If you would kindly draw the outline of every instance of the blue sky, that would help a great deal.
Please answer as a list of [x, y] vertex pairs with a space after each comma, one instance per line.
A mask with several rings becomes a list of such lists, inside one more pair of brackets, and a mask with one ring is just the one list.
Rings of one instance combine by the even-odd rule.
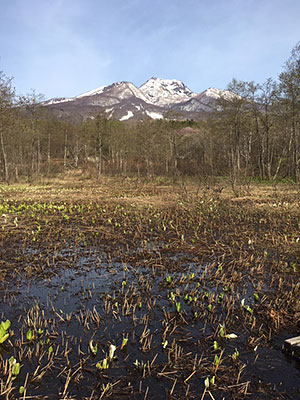
[[59, 96], [71, 97], [86, 91], [121, 80], [129, 81], [139, 86], [153, 76], [164, 78], [175, 78], [181, 80], [192, 90], [199, 93], [209, 87], [225, 88], [232, 78], [248, 81], [264, 82], [268, 77], [277, 78], [292, 49], [300, 39], [300, 0], [68, 0], [0, 0], [0, 71], [14, 78], [14, 85], [19, 93], [26, 94], [32, 89], [48, 98]]

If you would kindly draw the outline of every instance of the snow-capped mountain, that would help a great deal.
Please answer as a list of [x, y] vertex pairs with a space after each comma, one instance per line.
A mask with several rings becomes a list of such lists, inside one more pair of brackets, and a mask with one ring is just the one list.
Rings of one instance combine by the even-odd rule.
[[207, 113], [219, 110], [218, 102], [216, 101], [220, 99], [231, 100], [237, 95], [229, 91], [225, 90], [221, 90], [214, 88], [210, 88], [195, 96], [189, 100], [180, 104], [176, 104], [173, 108], [181, 111], [192, 112], [201, 112]]
[[197, 95], [191, 91], [184, 83], [178, 80], [174, 79], [162, 79], [153, 77], [139, 87], [141, 92], [145, 95], [149, 103], [164, 107], [170, 107], [170, 105], [186, 101]]
[[198, 96], [204, 98], [202, 97], [213, 98], [218, 99], [223, 98], [226, 100], [230, 100], [237, 96], [237, 95], [227, 90], [222, 90], [214, 88], [208, 88], [208, 89], [199, 94]]
[[174, 79], [151, 78], [138, 88], [134, 84], [125, 81], [117, 82], [107, 86], [102, 86], [79, 95], [72, 98], [53, 98], [41, 104], [50, 108], [54, 114], [63, 119], [71, 119], [79, 122], [87, 118], [92, 118], [100, 113], [105, 115], [110, 119], [117, 119], [121, 121], [140, 121], [147, 118], [158, 119], [170, 116], [170, 111], [175, 111], [176, 118], [185, 119], [193, 119], [198, 120], [203, 118], [204, 114], [211, 113], [217, 109], [217, 99], [221, 98], [230, 99], [235, 95], [228, 91], [210, 88], [199, 94], [194, 93], [181, 81]]
[[137, 98], [147, 102], [146, 98], [142, 92], [131, 83], [123, 81], [121, 82], [117, 82], [110, 85], [93, 90], [82, 94], [73, 98], [72, 101], [87, 105], [96, 106], [104, 106], [116, 104], [125, 99], [133, 98]]
[[[102, 94], [106, 96], [114, 97], [120, 100], [123, 100], [127, 98], [135, 97], [141, 99], [146, 102], [147, 98], [144, 96], [143, 92], [136, 87], [132, 83], [123, 81], [121, 82], [117, 82], [103, 88], [100, 94]], [[82, 98], [84, 95], [79, 96]]]

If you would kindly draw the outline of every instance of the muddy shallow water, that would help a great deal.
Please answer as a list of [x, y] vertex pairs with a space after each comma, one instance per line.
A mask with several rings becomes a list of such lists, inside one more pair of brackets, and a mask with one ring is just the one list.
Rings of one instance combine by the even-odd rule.
[[[63, 249], [57, 253], [55, 263], [50, 271], [31, 276], [29, 267], [22, 273], [15, 272], [0, 285], [1, 320], [11, 320], [11, 335], [9, 341], [1, 346], [3, 360], [13, 356], [22, 363], [20, 373], [13, 382], [12, 396], [18, 397], [19, 386], [26, 386], [26, 396], [33, 398], [64, 398], [89, 399], [108, 398], [159, 399], [202, 398], [227, 399], [239, 398], [256, 399], [300, 399], [300, 368], [299, 363], [283, 354], [281, 348], [283, 342], [291, 333], [282, 331], [268, 340], [265, 333], [251, 328], [251, 318], [259, 310], [261, 299], [254, 301], [254, 289], [247, 277], [243, 277], [243, 283], [230, 288], [217, 285], [218, 268], [214, 265], [200, 265], [194, 257], [172, 254], [169, 259], [177, 267], [170, 271], [162, 265], [146, 265], [147, 257], [145, 252], [139, 263], [121, 262], [102, 249], [79, 247], [75, 250]], [[116, 346], [115, 357], [109, 361], [107, 369], [100, 369], [95, 366], [108, 356], [110, 343]], [[232, 322], [225, 324], [225, 313], [232, 312]], [[205, 379], [214, 377], [215, 381], [205, 388]], [[33, 339], [28, 341], [25, 336], [29, 329], [33, 332]], [[97, 345], [97, 353], [93, 354], [90, 347], [91, 339], [93, 346]], [[121, 350], [123, 338], [129, 339], [127, 343]], [[225, 337], [220, 330], [221, 324], [225, 329]], [[36, 253], [33, 248], [26, 251], [30, 254]], [[251, 307], [251, 313], [245, 309], [245, 304]], [[229, 333], [237, 336], [228, 338]]]
[[298, 335], [299, 308], [298, 221], [297, 215], [267, 213], [258, 209], [244, 208], [214, 199], [195, 199], [191, 202], [183, 202], [163, 208], [111, 203], [41, 202], [4, 200], [1, 205], [0, 256], [0, 341], [0, 394], [5, 400], [16, 399], [154, 399], [300, 399], [300, 363], [286, 356], [281, 349], [286, 338]]

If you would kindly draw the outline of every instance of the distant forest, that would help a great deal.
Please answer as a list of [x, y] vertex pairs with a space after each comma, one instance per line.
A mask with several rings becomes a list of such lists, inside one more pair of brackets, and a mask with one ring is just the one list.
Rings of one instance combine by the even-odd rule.
[[162, 120], [147, 120], [140, 123], [128, 124], [106, 119], [102, 114], [78, 124], [74, 124], [56, 119], [47, 108], [41, 105], [39, 97], [34, 93], [17, 99], [12, 80], [0, 71], [0, 180], [8, 183], [21, 180], [32, 181], [40, 177], [61, 174], [70, 169], [78, 168], [94, 177], [104, 175], [134, 175], [140, 177], [166, 176], [175, 180], [183, 176], [194, 176], [200, 178], [212, 176], [229, 176], [233, 183], [244, 177], [266, 180], [288, 179], [294, 182], [299, 182], [300, 107], [300, 41], [293, 49], [280, 74], [276, 80], [271, 78], [261, 84], [233, 79], [227, 89], [236, 94], [230, 99], [219, 99], [218, 110], [208, 115], [206, 119], [199, 122], [189, 121], [178, 121], [175, 117]]

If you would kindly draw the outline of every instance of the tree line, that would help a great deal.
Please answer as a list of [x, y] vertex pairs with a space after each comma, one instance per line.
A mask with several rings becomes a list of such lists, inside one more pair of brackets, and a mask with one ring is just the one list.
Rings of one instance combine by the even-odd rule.
[[125, 124], [115, 120], [109, 120], [100, 114], [79, 124], [75, 124], [57, 119], [47, 107], [42, 106], [40, 97], [33, 92], [29, 95], [17, 98], [10, 78], [0, 71], [0, 180], [8, 183], [22, 179], [33, 180], [40, 176], [53, 175], [78, 168], [98, 177], [104, 174], [115, 175], [135, 174], [139, 177], [148, 176], [169, 176], [175, 179], [183, 175], [203, 177], [212, 176], [230, 176], [233, 183], [242, 177], [256, 177], [263, 180], [289, 179], [298, 183], [300, 175], [299, 141], [300, 135], [300, 41], [293, 49], [291, 54], [277, 80], [271, 78], [260, 84], [233, 79], [227, 87], [233, 95], [220, 98], [217, 102], [215, 111], [202, 121], [180, 121], [175, 118], [160, 120], [148, 120], [134, 124]]

